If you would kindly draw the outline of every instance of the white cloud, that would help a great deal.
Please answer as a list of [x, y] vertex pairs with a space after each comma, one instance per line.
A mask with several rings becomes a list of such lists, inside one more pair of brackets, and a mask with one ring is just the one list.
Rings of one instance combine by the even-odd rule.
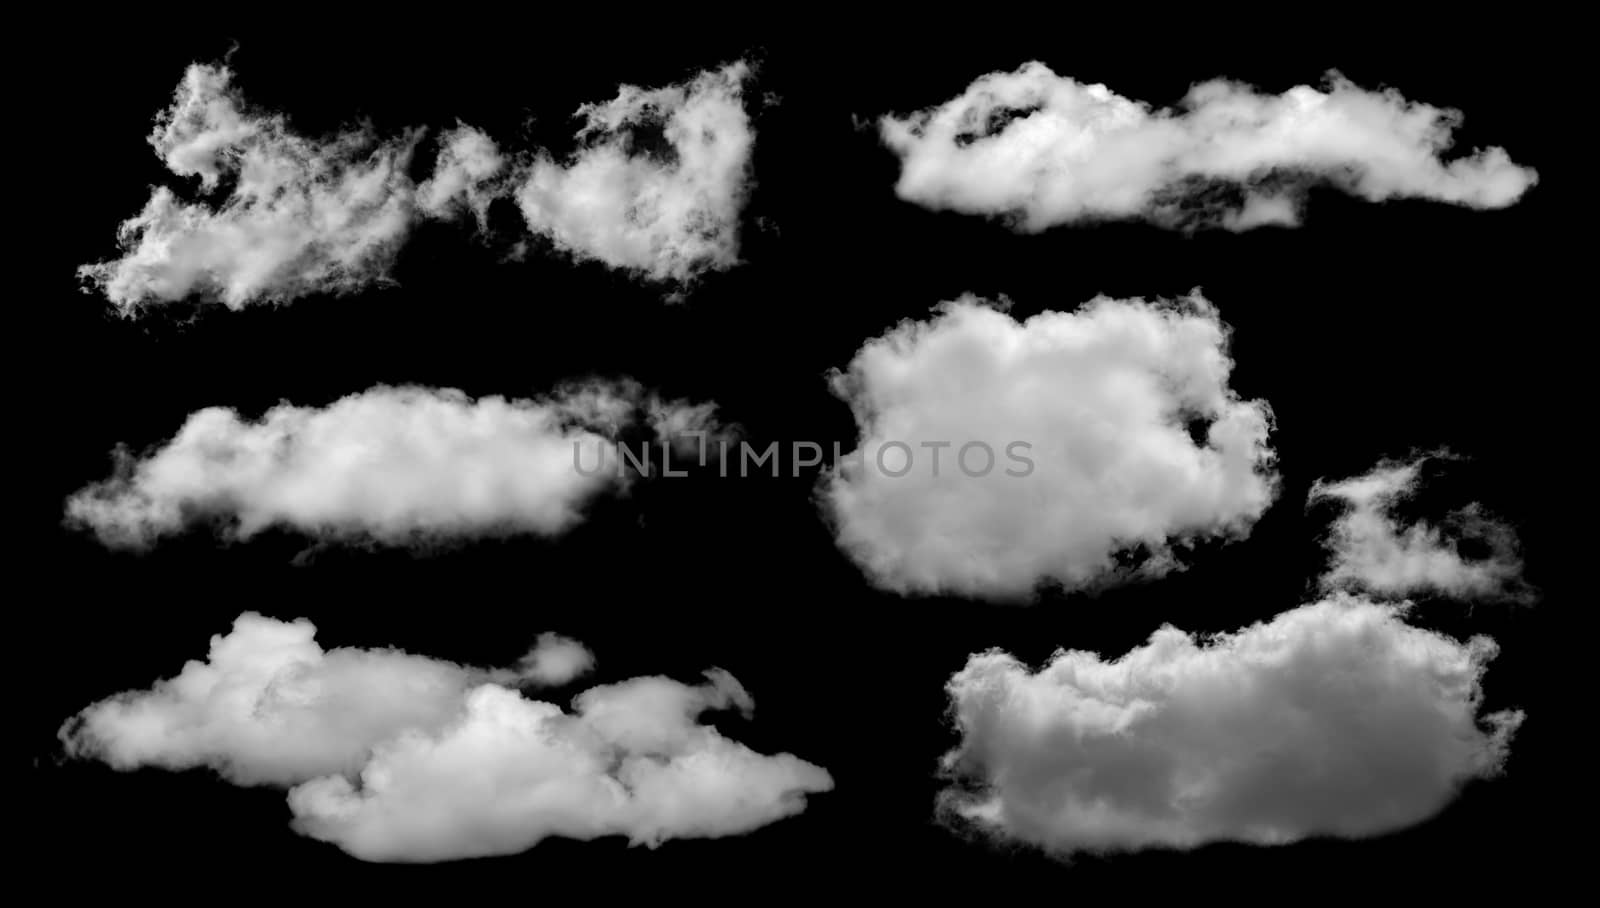
[[288, 785], [324, 774], [358, 772], [373, 746], [408, 728], [439, 728], [456, 715], [469, 688], [485, 678], [478, 670], [397, 651], [342, 648], [325, 651], [314, 641], [315, 628], [309, 621], [281, 622], [248, 612], [237, 619], [230, 634], [213, 636], [207, 661], [189, 661], [178, 676], [157, 683], [151, 690], [125, 693], [89, 707], [63, 729], [62, 738], [73, 755], [98, 759], [123, 770], [152, 765], [175, 770], [210, 766], [234, 783]]
[[822, 490], [841, 544], [879, 586], [907, 593], [940, 592], [999, 597], [1026, 595], [1042, 582], [1074, 588], [1109, 579], [1127, 569], [1156, 573], [1177, 565], [1174, 546], [1199, 538], [1243, 535], [1276, 495], [1267, 437], [1272, 418], [1265, 401], [1242, 401], [1230, 387], [1227, 331], [1213, 307], [1197, 294], [1171, 303], [1097, 298], [1075, 312], [1045, 312], [1021, 322], [971, 297], [943, 305], [932, 321], [906, 322], [862, 347], [846, 373], [834, 376], [835, 391], [852, 405], [861, 436], [855, 459], [827, 481]]
[[728, 673], [712, 670], [698, 688], [654, 676], [590, 689], [575, 699], [571, 714], [553, 704], [529, 700], [507, 685], [530, 679], [528, 671], [474, 669], [391, 650], [320, 649], [309, 621], [282, 622], [246, 613], [227, 636], [214, 637], [207, 662], [189, 662], [178, 677], [91, 706], [63, 727], [61, 735], [70, 755], [104, 761], [119, 769], [213, 767], [234, 783], [295, 786], [288, 795], [296, 829], [371, 861], [425, 861], [513, 853], [552, 835], [584, 839], [617, 834], [651, 846], [668, 839], [739, 834], [804, 810], [806, 794], [832, 789], [827, 771], [787, 754], [762, 756], [695, 720], [706, 709], [754, 708], [748, 693]]
[[1202, 640], [1168, 625], [1114, 662], [1084, 651], [1060, 651], [1037, 673], [999, 650], [973, 656], [948, 685], [963, 742], [946, 759], [947, 770], [975, 785], [948, 790], [945, 805], [987, 831], [1061, 852], [1193, 847], [1218, 840], [1278, 845], [1314, 836], [1367, 837], [1421, 822], [1442, 808], [1465, 781], [1498, 773], [1523, 714], [1512, 710], [1479, 716], [1482, 676], [1497, 647], [1485, 636], [1462, 642], [1405, 624], [1403, 608], [1342, 596], [1297, 608], [1235, 633]]
[[149, 142], [175, 176], [197, 178], [208, 193], [227, 190], [221, 201], [182, 202], [168, 187], [156, 187], [143, 211], [120, 226], [119, 236], [125, 251], [120, 259], [84, 266], [78, 272], [125, 313], [149, 303], [171, 302], [193, 294], [218, 299], [232, 309], [257, 301], [285, 301], [313, 292], [343, 292], [382, 278], [412, 221], [412, 186], [405, 172], [416, 136], [380, 141], [366, 129], [352, 129], [322, 140], [292, 133], [281, 116], [250, 112], [231, 84], [232, 75], [226, 67], [190, 66], [171, 106], [159, 116]]
[[[283, 116], [251, 109], [236, 88], [226, 65], [191, 65], [170, 107], [159, 114], [149, 142], [173, 175], [198, 180], [201, 191], [195, 201], [184, 201], [169, 187], [155, 187], [144, 209], [119, 227], [120, 258], [79, 267], [78, 275], [124, 313], [189, 298], [218, 301], [235, 310], [252, 303], [286, 302], [309, 294], [353, 292], [386, 279], [396, 254], [415, 222], [470, 211], [485, 230], [492, 199], [514, 194], [530, 228], [573, 256], [594, 259], [659, 282], [685, 283], [706, 272], [737, 264], [739, 215], [745, 200], [753, 134], [740, 96], [749, 66], [739, 62], [682, 84], [652, 91], [624, 85], [613, 101], [581, 106], [583, 148], [563, 164], [541, 150], [519, 167], [487, 134], [461, 123], [442, 136], [433, 174], [417, 187], [406, 173], [423, 130], [383, 139], [364, 125], [321, 138], [295, 134]], [[653, 151], [638, 139], [659, 126], [667, 148]]]
[[1515, 165], [1502, 148], [1493, 147], [1445, 161], [1461, 112], [1408, 101], [1394, 90], [1367, 91], [1332, 73], [1322, 90], [1301, 85], [1278, 95], [1264, 95], [1241, 83], [1217, 80], [1194, 86], [1177, 109], [1157, 110], [1096, 84], [1082, 84], [1033, 61], [1010, 73], [992, 73], [976, 79], [962, 95], [938, 107], [903, 117], [887, 116], [880, 121], [881, 136], [903, 163], [896, 191], [904, 199], [932, 208], [1013, 217], [1018, 229], [1032, 231], [1083, 218], [1144, 218], [1170, 226], [1219, 226], [1240, 231], [1265, 224], [1295, 224], [1304, 187], [1312, 179], [1336, 185], [1369, 201], [1414, 196], [1478, 208], [1500, 208], [1514, 203], [1537, 179], [1533, 170]]
[[[581, 520], [581, 507], [593, 494], [627, 480], [616, 467], [596, 471], [592, 453], [619, 429], [638, 419], [657, 429], [675, 411], [631, 384], [572, 386], [544, 399], [469, 398], [459, 391], [379, 386], [319, 408], [281, 404], [252, 422], [231, 409], [215, 407], [195, 412], [171, 441], [140, 459], [122, 453], [116, 475], [72, 495], [67, 504], [68, 521], [93, 529], [108, 546], [142, 546], [201, 521], [220, 519], [241, 539], [275, 525], [343, 537], [366, 537], [394, 544], [441, 536], [515, 532], [555, 535]], [[579, 470], [578, 453], [589, 458]]]
[[594, 664], [594, 655], [579, 642], [553, 633], [540, 636], [535, 648], [523, 659], [519, 666], [520, 674], [529, 679], [552, 685], [565, 684], [591, 670]]
[[432, 177], [417, 189], [418, 203], [423, 210], [434, 217], [446, 217], [462, 206], [472, 211], [481, 227], [487, 229], [488, 205], [501, 191], [494, 181], [504, 172], [506, 163], [493, 140], [483, 133], [466, 125], [458, 125], [457, 129], [446, 136]]
[[[1383, 462], [1363, 476], [1332, 482], [1316, 482], [1309, 499], [1341, 501], [1346, 509], [1334, 523], [1328, 542], [1331, 554], [1330, 565], [1321, 580], [1323, 588], [1359, 589], [1375, 595], [1404, 596], [1430, 591], [1460, 598], [1526, 599], [1531, 592], [1521, 580], [1522, 567], [1513, 530], [1486, 516], [1476, 503], [1448, 515], [1443, 529], [1421, 521], [1402, 526], [1393, 512], [1393, 506], [1415, 491], [1424, 457], [1409, 463]], [[1464, 558], [1458, 548], [1463, 539], [1483, 543], [1488, 551], [1483, 558]]]
[[740, 687], [726, 674], [710, 673], [712, 683], [695, 689], [664, 678], [645, 678], [590, 690], [576, 698], [573, 715], [489, 685], [471, 693], [463, 718], [440, 734], [406, 734], [379, 748], [356, 786], [344, 775], [307, 782], [289, 794], [298, 829], [370, 861], [423, 861], [523, 851], [548, 835], [582, 839], [625, 834], [633, 843], [654, 846], [668, 838], [725, 836], [744, 833], [805, 809], [805, 794], [830, 790], [833, 782], [824, 770], [788, 754], [765, 757], [693, 720], [703, 709], [750, 704]]
[[[529, 168], [517, 197], [529, 227], [571, 254], [635, 272], [657, 282], [685, 282], [709, 270], [727, 269], [737, 262], [739, 216], [744, 201], [753, 136], [740, 94], [749, 69], [745, 63], [736, 63], [717, 71], [704, 73], [687, 84], [652, 90], [625, 85], [613, 101], [582, 106], [576, 114], [588, 120], [577, 138], [589, 143], [564, 164], [541, 152]], [[668, 149], [663, 155], [629, 146], [629, 137], [658, 124]]]

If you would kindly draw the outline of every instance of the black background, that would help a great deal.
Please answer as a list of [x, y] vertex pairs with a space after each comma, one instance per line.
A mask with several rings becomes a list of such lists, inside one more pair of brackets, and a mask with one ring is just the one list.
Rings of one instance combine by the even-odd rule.
[[[286, 39], [247, 31], [133, 41], [111, 33], [66, 42], [68, 80], [42, 86], [52, 131], [54, 217], [42, 254], [26, 264], [48, 324], [15, 352], [37, 364], [39, 457], [25, 489], [27, 616], [29, 799], [44, 818], [31, 845], [43, 856], [93, 865], [67, 883], [159, 892], [218, 881], [343, 881], [364, 885], [578, 887], [602, 896], [620, 886], [688, 886], [766, 898], [800, 885], [933, 892], [1037, 886], [1054, 895], [1178, 888], [1273, 896], [1305, 883], [1477, 889], [1551, 859], [1550, 762], [1560, 730], [1548, 660], [1569, 603], [1554, 583], [1548, 429], [1559, 405], [1544, 352], [1570, 298], [1559, 285], [1553, 125], [1536, 98], [1549, 77], [1528, 37], [1501, 31], [1492, 52], [1469, 41], [1364, 43], [1227, 40], [1175, 50], [1101, 36], [1022, 33], [1003, 45], [964, 39], [763, 40], [604, 35], [528, 25], [357, 39], [338, 29]], [[232, 545], [200, 531], [141, 554], [114, 553], [60, 523], [65, 496], [110, 472], [112, 447], [162, 443], [198, 408], [227, 404], [253, 417], [280, 400], [317, 407], [380, 383], [457, 387], [472, 395], [534, 396], [569, 378], [629, 376], [669, 396], [712, 401], [754, 441], [854, 442], [854, 422], [825, 379], [868, 339], [961, 293], [1010, 297], [1017, 317], [1108, 296], [1174, 296], [1199, 286], [1233, 328], [1234, 388], [1272, 404], [1282, 493], [1245, 541], [1200, 549], [1187, 572], [1094, 594], [1048, 594], [1031, 607], [876, 593], [835, 545], [813, 497], [814, 478], [658, 479], [591, 508], [587, 522], [561, 540], [491, 539], [425, 553], [313, 544], [287, 531]], [[937, 758], [955, 744], [942, 685], [970, 653], [997, 645], [1034, 664], [1060, 645], [1118, 656], [1167, 621], [1197, 633], [1237, 629], [1308, 600], [1329, 512], [1304, 506], [1309, 483], [1439, 447], [1469, 458], [1443, 466], [1411, 512], [1434, 517], [1474, 500], [1518, 527], [1537, 606], [1421, 604], [1414, 621], [1459, 636], [1491, 634], [1503, 647], [1487, 675], [1485, 709], [1527, 709], [1504, 777], [1472, 785], [1440, 817], [1395, 836], [1264, 849], [1233, 845], [1061, 861], [953, 833], [934, 814]], [[62, 720], [96, 699], [173, 675], [245, 609], [315, 621], [322, 645], [386, 646], [477, 665], [509, 664], [545, 629], [576, 636], [597, 651], [601, 682], [661, 672], [691, 681], [713, 664], [731, 670], [757, 699], [754, 721], [717, 715], [717, 724], [761, 752], [789, 751], [829, 769], [838, 785], [800, 815], [739, 838], [629, 849], [622, 840], [544, 842], [522, 856], [427, 866], [371, 866], [291, 832], [282, 791], [235, 789], [204, 772], [127, 774], [59, 760], [54, 735]], [[368, 119], [380, 133], [468, 122], [512, 148], [568, 149], [577, 105], [612, 98], [619, 83], [660, 86], [744, 56], [759, 66], [748, 91], [757, 137], [739, 268], [707, 277], [681, 304], [599, 264], [576, 264], [540, 245], [521, 263], [500, 260], [522, 227], [512, 202], [496, 202], [491, 243], [464, 224], [422, 224], [401, 253], [390, 286], [282, 306], [159, 308], [130, 321], [76, 287], [74, 266], [114, 256], [116, 225], [142, 208], [152, 183], [192, 191], [166, 172], [144, 139], [189, 62], [217, 62], [237, 42], [230, 62], [246, 99], [313, 134]], [[897, 163], [862, 122], [947, 101], [977, 76], [1032, 60], [1156, 105], [1176, 102], [1193, 82], [1224, 75], [1276, 93], [1337, 68], [1362, 87], [1396, 86], [1407, 98], [1465, 110], [1458, 147], [1501, 145], [1543, 179], [1517, 206], [1494, 212], [1405, 200], [1376, 205], [1318, 190], [1302, 229], [1185, 235], [1129, 222], [1018, 235], [980, 218], [928, 212], [893, 196]], [[425, 176], [433, 144], [424, 142], [415, 168]]]

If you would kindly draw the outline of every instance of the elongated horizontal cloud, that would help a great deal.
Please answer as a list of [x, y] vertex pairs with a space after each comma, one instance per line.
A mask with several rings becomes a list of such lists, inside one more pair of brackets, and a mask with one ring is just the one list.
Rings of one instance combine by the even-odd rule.
[[904, 117], [886, 116], [879, 121], [882, 139], [901, 159], [899, 197], [930, 208], [1009, 217], [1019, 230], [1036, 231], [1083, 218], [1144, 218], [1171, 227], [1219, 226], [1235, 230], [1297, 223], [1304, 191], [1311, 182], [1330, 184], [1372, 202], [1410, 196], [1482, 209], [1512, 205], [1538, 178], [1533, 170], [1515, 165], [1504, 150], [1496, 146], [1444, 161], [1462, 113], [1405, 100], [1396, 90], [1368, 91], [1331, 72], [1322, 90], [1302, 85], [1278, 95], [1265, 95], [1241, 83], [1217, 80], [1195, 85], [1176, 109], [1153, 110], [1149, 105], [1117, 95], [1104, 85], [1080, 83], [1033, 61], [1010, 73], [992, 73], [976, 79], [962, 95], [940, 106]]
[[[1339, 481], [1314, 483], [1309, 499], [1339, 501], [1345, 508], [1333, 525], [1328, 541], [1330, 563], [1320, 582], [1325, 589], [1349, 588], [1380, 596], [1402, 597], [1427, 592], [1465, 599], [1529, 600], [1533, 593], [1522, 580], [1522, 567], [1514, 532], [1508, 526], [1485, 515], [1475, 503], [1447, 515], [1443, 528], [1421, 521], [1403, 525], [1393, 512], [1394, 506], [1416, 490], [1424, 457], [1408, 463], [1384, 462], [1365, 475]], [[1481, 558], [1465, 558], [1458, 547], [1463, 540], [1483, 544], [1487, 553]]]
[[214, 637], [207, 661], [190, 661], [179, 676], [91, 706], [65, 725], [60, 734], [69, 754], [124, 769], [212, 767], [237, 784], [287, 786], [296, 829], [370, 861], [430, 861], [518, 852], [551, 835], [585, 839], [616, 834], [652, 846], [670, 838], [741, 834], [805, 809], [805, 794], [830, 790], [833, 782], [824, 770], [788, 754], [764, 757], [695, 720], [705, 710], [754, 707], [748, 692], [728, 673], [712, 669], [701, 687], [652, 676], [589, 689], [577, 697], [570, 713], [553, 704], [527, 699], [514, 686], [543, 680], [536, 660], [546, 641], [517, 669], [476, 669], [392, 650], [320, 649], [309, 621], [283, 622], [245, 613], [227, 636]]
[[315, 534], [400, 544], [451, 536], [516, 533], [559, 535], [581, 520], [583, 504], [595, 494], [629, 480], [621, 470], [580, 469], [578, 457], [636, 421], [658, 429], [682, 409], [704, 425], [706, 406], [660, 400], [630, 383], [573, 385], [543, 399], [470, 398], [457, 390], [378, 386], [318, 408], [281, 404], [253, 421], [230, 409], [216, 406], [193, 413], [171, 442], [139, 458], [121, 451], [116, 474], [75, 494], [67, 502], [68, 522], [94, 530], [107, 545], [139, 547], [200, 522], [221, 522], [229, 534], [245, 539], [269, 527], [285, 527]]
[[[174, 176], [199, 181], [194, 200], [185, 201], [171, 187], [155, 187], [144, 209], [119, 227], [120, 258], [79, 267], [79, 277], [127, 315], [149, 306], [192, 298], [223, 303], [230, 308], [359, 290], [385, 280], [411, 228], [424, 218], [452, 218], [469, 210], [485, 230], [492, 200], [515, 196], [534, 231], [550, 238], [563, 250], [660, 281], [684, 282], [703, 271], [729, 267], [737, 261], [738, 222], [745, 195], [752, 135], [739, 95], [748, 68], [740, 62], [682, 85], [649, 91], [626, 85], [613, 101], [579, 108], [588, 123], [577, 137], [587, 145], [564, 164], [543, 151], [507, 155], [486, 133], [461, 123], [441, 136], [433, 174], [419, 186], [407, 175], [413, 152], [424, 137], [424, 129], [386, 138], [361, 125], [324, 138], [296, 134], [284, 116], [255, 109], [242, 98], [226, 65], [190, 65], [170, 107], [160, 113], [148, 141]], [[658, 125], [665, 133], [666, 150], [652, 155], [635, 137]]]
[[1524, 714], [1510, 710], [1480, 716], [1481, 679], [1497, 647], [1485, 636], [1463, 642], [1404, 623], [1404, 608], [1338, 594], [1237, 632], [1203, 640], [1168, 625], [1114, 662], [1083, 651], [1060, 651], [1036, 673], [999, 650], [974, 656], [947, 684], [962, 740], [945, 765], [962, 782], [943, 796], [946, 807], [985, 830], [1061, 853], [1192, 847], [1222, 840], [1274, 846], [1316, 836], [1353, 838], [1376, 835], [1420, 822], [1440, 810], [1466, 781], [1497, 774]]
[[1176, 548], [1195, 539], [1243, 535], [1276, 495], [1266, 402], [1242, 400], [1229, 386], [1227, 331], [1213, 307], [1198, 294], [1171, 303], [1097, 298], [1075, 312], [1045, 312], [1021, 322], [971, 296], [943, 305], [931, 321], [907, 322], [863, 346], [845, 373], [834, 375], [835, 392], [852, 405], [860, 434], [859, 448], [822, 487], [824, 506], [834, 521], [839, 543], [879, 586], [905, 593], [947, 593], [992, 597], [1024, 596], [1043, 583], [1075, 589], [1132, 572], [1158, 573], [1178, 565]]
[[[576, 257], [597, 260], [659, 282], [685, 282], [707, 271], [726, 269], [738, 262], [738, 220], [745, 199], [753, 134], [740, 96], [749, 68], [745, 63], [735, 63], [717, 71], [704, 73], [686, 84], [651, 90], [625, 85], [613, 101], [583, 106], [576, 113], [587, 121], [577, 137], [588, 144], [563, 163], [543, 152], [534, 160], [517, 195], [528, 226]], [[659, 148], [639, 138], [659, 128]]]

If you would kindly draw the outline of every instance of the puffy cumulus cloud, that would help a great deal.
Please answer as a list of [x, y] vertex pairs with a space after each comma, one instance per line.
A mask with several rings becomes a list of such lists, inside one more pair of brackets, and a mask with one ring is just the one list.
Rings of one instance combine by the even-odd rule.
[[709, 270], [725, 269], [737, 263], [739, 217], [745, 197], [753, 134], [740, 94], [750, 68], [741, 62], [699, 76], [686, 84], [651, 90], [625, 85], [613, 101], [582, 106], [576, 114], [587, 119], [577, 138], [586, 145], [563, 163], [541, 152], [527, 170], [517, 197], [529, 227], [576, 257], [597, 260], [659, 282], [686, 282]]
[[594, 655], [579, 642], [556, 634], [544, 634], [539, 639], [536, 646], [521, 662], [520, 669], [524, 676], [551, 685], [558, 685], [567, 683], [591, 670], [594, 664]]
[[804, 810], [806, 794], [832, 789], [829, 773], [789, 754], [763, 756], [694, 720], [703, 709], [751, 705], [748, 696], [729, 675], [713, 672], [707, 685], [693, 688], [665, 678], [645, 678], [589, 690], [577, 698], [571, 716], [550, 704], [530, 701], [496, 686], [481, 687], [469, 694], [464, 715], [442, 734], [407, 734], [379, 747], [357, 783], [342, 775], [310, 781], [289, 793], [298, 830], [334, 843], [359, 858], [378, 861], [422, 861], [519, 852], [550, 836], [586, 839], [619, 834], [652, 847], [669, 838], [726, 836], [743, 833]]
[[1242, 400], [1229, 386], [1228, 332], [1211, 305], [1198, 294], [1171, 303], [1097, 298], [1075, 312], [1045, 312], [1023, 321], [971, 297], [944, 304], [930, 321], [908, 321], [862, 347], [846, 372], [834, 375], [834, 390], [852, 406], [860, 433], [859, 447], [822, 485], [823, 502], [836, 527], [838, 542], [880, 586], [902, 592], [1004, 597], [1026, 595], [1042, 583], [1080, 588], [1129, 571], [1160, 572], [1179, 564], [1174, 547], [1201, 538], [1244, 534], [1273, 499], [1277, 486], [1268, 439], [1272, 416], [1266, 402]]
[[237, 619], [230, 634], [213, 636], [207, 661], [188, 661], [180, 674], [145, 691], [129, 692], [89, 707], [63, 727], [61, 736], [70, 754], [101, 760], [121, 770], [153, 765], [174, 770], [209, 766], [237, 784], [289, 784], [325, 774], [359, 771], [373, 746], [407, 728], [439, 728], [456, 714], [469, 687], [489, 676], [480, 670], [391, 650], [336, 649], [325, 651], [314, 641], [315, 629], [309, 621], [282, 622], [248, 612]]
[[206, 194], [225, 193], [218, 201], [184, 202], [166, 187], [156, 187], [143, 210], [119, 228], [124, 252], [119, 259], [81, 267], [78, 274], [126, 313], [144, 304], [168, 302], [194, 295], [216, 299], [234, 309], [256, 301], [286, 301], [312, 292], [342, 292], [382, 278], [413, 221], [413, 188], [406, 171], [417, 135], [381, 141], [367, 129], [351, 129], [321, 140], [295, 135], [282, 117], [252, 111], [238, 94], [227, 67], [195, 65], [188, 69], [171, 106], [160, 114], [149, 141], [173, 175], [198, 179]]
[[944, 806], [992, 833], [1062, 852], [1192, 847], [1219, 840], [1278, 845], [1314, 836], [1367, 837], [1421, 822], [1442, 808], [1466, 781], [1498, 773], [1523, 714], [1517, 710], [1480, 715], [1481, 681], [1497, 647], [1485, 636], [1463, 642], [1406, 624], [1401, 608], [1341, 595], [1286, 612], [1267, 622], [1204, 640], [1167, 625], [1114, 662], [1089, 652], [1061, 650], [1036, 673], [1001, 651], [976, 655], [947, 684], [962, 741], [944, 765], [966, 783], [945, 792]]
[[[592, 450], [635, 422], [660, 430], [672, 419], [678, 405], [666, 403], [629, 382], [570, 386], [542, 399], [471, 398], [456, 390], [379, 386], [318, 408], [280, 404], [253, 421], [230, 409], [218, 406], [193, 413], [171, 441], [140, 458], [120, 450], [115, 475], [76, 493], [67, 502], [68, 522], [94, 530], [107, 545], [138, 547], [202, 521], [222, 520], [231, 534], [244, 539], [274, 525], [338, 537], [371, 538], [391, 545], [448, 536], [493, 533], [559, 534], [581, 520], [581, 506], [596, 493], [629, 480], [621, 469], [600, 470], [579, 462], [580, 450]], [[708, 418], [703, 406], [685, 404], [702, 423]]]
[[[1476, 503], [1447, 515], [1442, 528], [1420, 521], [1403, 525], [1393, 512], [1394, 506], [1416, 490], [1424, 457], [1408, 463], [1384, 462], [1362, 476], [1331, 482], [1317, 481], [1310, 491], [1310, 501], [1329, 500], [1339, 502], [1345, 510], [1334, 522], [1328, 541], [1332, 559], [1321, 581], [1324, 588], [1360, 589], [1374, 595], [1403, 597], [1427, 591], [1467, 599], [1490, 598], [1529, 601], [1534, 593], [1523, 581], [1515, 534], [1507, 525], [1488, 517]], [[1461, 555], [1460, 542], [1471, 541], [1484, 547], [1484, 556], [1472, 559]]]
[[445, 137], [432, 177], [418, 188], [418, 203], [425, 212], [436, 217], [446, 217], [463, 208], [473, 212], [480, 226], [486, 229], [490, 202], [502, 192], [496, 182], [508, 165], [493, 140], [484, 133], [465, 125], [459, 126]]
[[651, 846], [669, 838], [739, 834], [804, 810], [806, 794], [832, 789], [828, 772], [791, 755], [763, 756], [696, 721], [705, 710], [754, 707], [748, 692], [728, 673], [712, 669], [705, 685], [692, 686], [655, 676], [589, 689], [576, 698], [570, 713], [553, 704], [527, 699], [513, 686], [547, 678], [551, 641], [575, 647], [575, 642], [546, 637], [519, 669], [480, 670], [391, 650], [320, 649], [309, 621], [281, 622], [246, 613], [227, 636], [214, 637], [207, 662], [189, 662], [179, 676], [89, 707], [61, 729], [68, 753], [124, 769], [213, 767], [234, 783], [294, 786], [288, 797], [297, 829], [370, 861], [429, 861], [517, 852], [551, 835], [585, 839], [616, 834]]
[[1305, 187], [1312, 181], [1331, 184], [1367, 200], [1416, 197], [1478, 208], [1500, 208], [1514, 203], [1538, 178], [1533, 170], [1515, 165], [1503, 149], [1493, 147], [1445, 161], [1461, 112], [1408, 101], [1394, 90], [1368, 91], [1331, 72], [1322, 89], [1301, 85], [1278, 95], [1262, 94], [1241, 83], [1217, 80], [1194, 86], [1176, 109], [1155, 110], [1144, 103], [1119, 96], [1104, 85], [1080, 83], [1033, 61], [1010, 73], [992, 73], [978, 78], [958, 97], [938, 107], [903, 117], [881, 118], [881, 137], [903, 162], [897, 190], [900, 197], [931, 208], [1010, 217], [1020, 230], [1035, 231], [1082, 218], [1143, 218], [1174, 227], [1217, 226], [1240, 230], [1268, 224], [1295, 225]]

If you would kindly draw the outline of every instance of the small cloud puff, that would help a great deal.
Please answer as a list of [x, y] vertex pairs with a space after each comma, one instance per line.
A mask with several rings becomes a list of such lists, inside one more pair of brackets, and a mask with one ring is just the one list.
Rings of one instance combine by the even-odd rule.
[[563, 685], [588, 672], [593, 668], [595, 661], [593, 653], [577, 641], [550, 632], [540, 636], [536, 646], [519, 662], [519, 672], [523, 677], [548, 685]]
[[[1385, 461], [1363, 476], [1331, 482], [1317, 481], [1308, 495], [1311, 502], [1330, 500], [1342, 504], [1343, 512], [1333, 524], [1328, 541], [1330, 564], [1319, 582], [1324, 589], [1351, 589], [1382, 597], [1402, 597], [1428, 592], [1464, 599], [1532, 600], [1533, 590], [1524, 583], [1515, 533], [1509, 526], [1486, 515], [1481, 507], [1474, 503], [1447, 515], [1443, 528], [1419, 521], [1404, 525], [1394, 513], [1394, 506], [1417, 490], [1422, 466], [1430, 458], [1424, 457], [1405, 463]], [[1459, 547], [1462, 541], [1480, 542], [1487, 550], [1481, 558], [1463, 557]]]

